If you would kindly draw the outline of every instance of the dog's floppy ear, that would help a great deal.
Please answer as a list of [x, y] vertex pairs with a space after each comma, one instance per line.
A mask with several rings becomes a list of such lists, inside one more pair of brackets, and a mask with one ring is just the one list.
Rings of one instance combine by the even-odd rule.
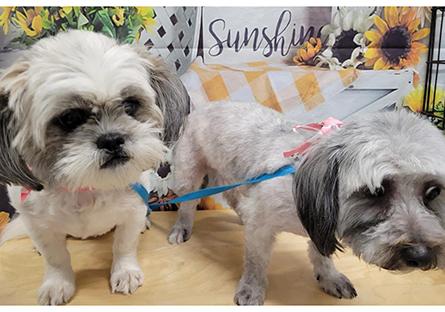
[[[31, 189], [39, 191], [43, 189], [43, 186], [37, 178], [32, 173], [16, 149], [12, 146], [12, 142], [18, 130], [18, 125], [15, 117], [12, 108], [20, 109], [16, 102], [10, 105], [10, 98], [9, 94], [5, 89], [7, 84], [9, 89], [20, 88], [24, 88], [21, 80], [14, 83], [13, 79], [19, 75], [25, 67], [17, 64], [11, 67], [0, 79], [0, 183], [13, 184], [22, 185]], [[20, 95], [14, 95], [15, 101], [19, 101], [21, 97]], [[23, 92], [15, 89], [14, 91]]]
[[145, 49], [137, 48], [138, 54], [146, 60], [148, 65], [148, 72], [151, 86], [156, 93], [156, 103], [162, 111], [164, 118], [164, 126], [163, 141], [169, 146], [173, 144], [179, 137], [184, 122], [190, 111], [190, 98], [184, 86], [178, 76], [171, 70], [167, 66], [163, 60], [159, 57], [154, 56], [147, 52]]
[[300, 219], [310, 238], [321, 254], [325, 256], [329, 256], [334, 253], [336, 249], [342, 250], [342, 246], [336, 237], [336, 230], [339, 210], [338, 187], [338, 180], [339, 160], [336, 155], [340, 146], [323, 147], [319, 145], [313, 147], [296, 171], [294, 178], [294, 197]]

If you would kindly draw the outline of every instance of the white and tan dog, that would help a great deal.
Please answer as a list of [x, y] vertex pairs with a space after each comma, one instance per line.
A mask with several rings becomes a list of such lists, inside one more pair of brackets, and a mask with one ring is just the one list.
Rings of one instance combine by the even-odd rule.
[[39, 304], [64, 304], [74, 295], [75, 279], [65, 241], [67, 235], [83, 238], [100, 235], [115, 227], [110, 284], [112, 291], [126, 294], [134, 292], [142, 284], [144, 275], [137, 261], [138, 236], [145, 226], [146, 207], [140, 198], [129, 188], [129, 184], [138, 181], [143, 170], [156, 168], [164, 158], [168, 145], [176, 139], [183, 121], [188, 111], [188, 96], [179, 79], [165, 67], [162, 61], [150, 55], [141, 48], [128, 45], [119, 45], [116, 41], [97, 33], [82, 31], [69, 31], [50, 38], [42, 39], [25, 52], [19, 60], [4, 72], [0, 79], [0, 181], [25, 186], [33, 190], [25, 201], [20, 201], [21, 186], [8, 187], [11, 202], [20, 215], [7, 228], [0, 239], [4, 241], [13, 236], [26, 232], [46, 260], [46, 271], [38, 297]]
[[[266, 271], [276, 233], [283, 231], [310, 236], [309, 254], [317, 281], [324, 291], [339, 298], [354, 298], [356, 291], [347, 277], [337, 271], [330, 257], [341, 245], [339, 240], [365, 261], [390, 270], [444, 268], [445, 228], [445, 208], [444, 204], [445, 168], [441, 165], [445, 160], [445, 140], [441, 132], [426, 120], [404, 111], [369, 114], [347, 123], [340, 129], [324, 137], [310, 149], [301, 162], [283, 156], [283, 152], [293, 149], [307, 139], [304, 130], [295, 133], [292, 129], [295, 123], [285, 119], [282, 114], [254, 103], [213, 103], [190, 114], [183, 133], [174, 150], [174, 191], [180, 195], [199, 188], [205, 175], [218, 184], [233, 183], [274, 171], [286, 165], [295, 165], [298, 171], [294, 174], [225, 192], [224, 196], [239, 215], [245, 226], [245, 257], [244, 270], [235, 295], [235, 303], [242, 305], [263, 303], [267, 284]], [[195, 209], [197, 201], [182, 203], [177, 220], [168, 238], [170, 243], [177, 244], [188, 240], [191, 236]]]

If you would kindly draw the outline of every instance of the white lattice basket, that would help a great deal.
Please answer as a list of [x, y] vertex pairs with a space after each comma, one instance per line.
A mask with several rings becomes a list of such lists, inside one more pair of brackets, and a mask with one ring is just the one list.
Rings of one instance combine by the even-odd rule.
[[141, 36], [140, 42], [154, 53], [159, 55], [179, 74], [184, 73], [191, 63], [196, 55], [198, 36], [198, 31], [196, 31], [197, 23], [198, 7], [154, 7], [156, 23], [151, 31], [144, 31]]

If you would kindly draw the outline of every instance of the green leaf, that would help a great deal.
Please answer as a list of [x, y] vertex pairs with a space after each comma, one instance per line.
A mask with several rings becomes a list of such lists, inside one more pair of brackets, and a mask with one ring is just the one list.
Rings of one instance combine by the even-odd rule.
[[52, 22], [48, 20], [43, 20], [42, 25], [43, 28], [46, 29], [51, 29], [51, 28], [53, 24], [54, 23], [50, 23]]
[[104, 10], [98, 11], [96, 16], [103, 25], [102, 32], [103, 32], [113, 38], [116, 38], [116, 34], [115, 29], [113, 23], [108, 14], [108, 12], [105, 8]]
[[77, 23], [77, 29], [81, 29], [83, 25], [85, 25], [89, 23], [89, 21], [79, 10], [79, 13]]
[[80, 8], [81, 7], [75, 6], [73, 8], [75, 16], [79, 16], [81, 14], [83, 15], [80, 10]]

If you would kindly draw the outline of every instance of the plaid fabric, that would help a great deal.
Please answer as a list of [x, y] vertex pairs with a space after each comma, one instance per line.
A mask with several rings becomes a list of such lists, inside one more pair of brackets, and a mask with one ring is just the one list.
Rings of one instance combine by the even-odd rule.
[[[257, 102], [281, 112], [299, 115], [312, 110], [324, 103], [326, 99], [332, 97], [351, 85], [358, 78], [358, 71], [353, 69], [334, 71], [312, 67], [292, 66], [281, 64], [273, 64], [265, 62], [256, 62], [239, 65], [204, 64], [201, 58], [197, 58], [181, 78], [191, 98], [192, 108], [203, 105], [211, 101], [223, 101], [227, 100], [243, 102]], [[201, 200], [199, 205], [200, 209], [220, 209], [229, 207], [222, 196], [212, 196]]]
[[212, 101], [228, 100], [244, 102], [257, 102], [284, 113], [291, 111], [295, 113], [309, 111], [323, 104], [326, 99], [340, 93], [358, 78], [358, 71], [353, 69], [334, 71], [319, 68], [298, 66], [291, 66], [284, 64], [272, 64], [262, 61], [236, 65], [204, 64], [201, 58], [197, 58], [187, 71], [181, 78], [189, 93], [193, 106]]

